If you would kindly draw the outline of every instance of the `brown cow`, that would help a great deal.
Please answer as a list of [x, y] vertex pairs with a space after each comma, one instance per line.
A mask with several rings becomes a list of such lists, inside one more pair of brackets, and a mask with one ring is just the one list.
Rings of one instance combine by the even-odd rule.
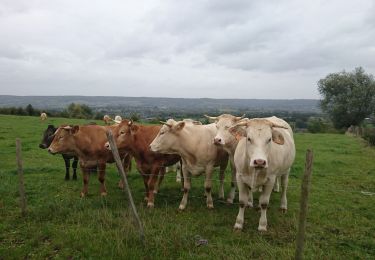
[[[137, 168], [143, 176], [147, 199], [147, 207], [154, 208], [154, 192], [159, 174], [161, 179], [165, 173], [165, 167], [175, 164], [180, 160], [180, 156], [176, 155], [155, 153], [150, 150], [149, 146], [158, 133], [161, 127], [160, 125], [152, 125], [154, 126], [135, 124], [131, 121], [125, 119], [120, 124], [113, 127], [113, 135], [120, 153], [128, 152], [134, 157], [137, 164]], [[111, 149], [108, 142], [106, 144], [107, 149]]]
[[[101, 184], [100, 189], [101, 195], [106, 195], [107, 191], [105, 185], [105, 175], [106, 163], [110, 163], [114, 162], [112, 153], [107, 149], [104, 146], [107, 140], [106, 133], [107, 130], [113, 128], [113, 126], [88, 125], [82, 126], [75, 125], [73, 126], [62, 126], [57, 129], [54, 139], [48, 149], [50, 153], [54, 154], [58, 153], [73, 154], [79, 157], [81, 169], [83, 174], [83, 189], [81, 193], [81, 198], [88, 194], [89, 173], [91, 168], [98, 167], [98, 178]], [[119, 154], [124, 160], [124, 169], [127, 171], [131, 162], [130, 156], [124, 153]]]

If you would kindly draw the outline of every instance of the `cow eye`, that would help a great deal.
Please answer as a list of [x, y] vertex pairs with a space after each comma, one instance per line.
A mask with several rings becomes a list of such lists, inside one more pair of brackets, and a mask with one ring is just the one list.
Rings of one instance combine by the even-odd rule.
[[121, 136], [123, 134], [125, 134], [125, 131], [120, 131]]
[[160, 135], [163, 135], [164, 133], [165, 132], [160, 132]]
[[268, 143], [270, 143], [272, 139], [270, 137], [267, 142]]

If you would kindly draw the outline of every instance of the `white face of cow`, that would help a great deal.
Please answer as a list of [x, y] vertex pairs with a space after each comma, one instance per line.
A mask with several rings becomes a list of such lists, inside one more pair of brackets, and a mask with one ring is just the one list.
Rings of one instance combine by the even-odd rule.
[[[237, 132], [235, 131], [236, 134], [241, 133], [246, 139], [246, 154], [249, 162], [249, 166], [253, 168], [262, 169], [268, 168], [269, 162], [269, 156], [272, 145], [284, 145], [284, 138], [281, 132], [276, 128], [285, 128], [283, 127], [274, 125], [270, 122], [266, 120], [262, 119], [254, 119], [250, 120], [246, 123], [246, 129], [244, 134], [243, 131]], [[238, 124], [236, 127], [239, 128]]]
[[215, 137], [214, 138], [214, 144], [219, 145], [231, 147], [230, 146], [238, 141], [236, 139], [229, 131], [229, 129], [238, 123], [243, 117], [238, 117], [227, 114], [223, 114], [223, 115], [217, 117], [213, 117], [205, 116], [211, 120], [215, 120], [215, 124], [217, 129], [217, 133]]
[[183, 129], [185, 125], [184, 121], [177, 122], [173, 119], [169, 119], [162, 127], [156, 137], [150, 145], [151, 152], [152, 151], [161, 153], [172, 154], [177, 152], [177, 150], [176, 149], [178, 145], [178, 138], [179, 132]]

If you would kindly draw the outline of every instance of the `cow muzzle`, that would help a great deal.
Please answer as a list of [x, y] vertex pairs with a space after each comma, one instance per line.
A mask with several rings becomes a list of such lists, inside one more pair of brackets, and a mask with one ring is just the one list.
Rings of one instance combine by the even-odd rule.
[[43, 143], [41, 143], [40, 145], [39, 143], [39, 148], [44, 149], [48, 148], [47, 147], [47, 145]]
[[105, 145], [104, 145], [107, 150], [111, 150], [111, 147], [108, 141], [107, 143], [106, 141]]
[[218, 137], [215, 137], [214, 140], [214, 144], [217, 145], [222, 145], [223, 143], [223, 142], [222, 138]]
[[51, 154], [53, 154], [53, 155], [57, 153], [57, 152], [52, 149], [53, 148], [48, 148], [48, 152]]
[[253, 162], [253, 167], [258, 168], [267, 168], [268, 164], [267, 166], [267, 161], [262, 159], [255, 159]]

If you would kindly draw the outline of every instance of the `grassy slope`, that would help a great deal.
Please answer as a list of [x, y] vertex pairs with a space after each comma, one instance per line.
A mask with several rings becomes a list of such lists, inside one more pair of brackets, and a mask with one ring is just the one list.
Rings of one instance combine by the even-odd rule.
[[[64, 181], [64, 165], [60, 155], [53, 156], [38, 148], [42, 130], [48, 125], [35, 117], [0, 116], [0, 259], [63, 257], [86, 258], [194, 258], [198, 259], [213, 258], [292, 258], [294, 254], [296, 227], [298, 215], [301, 176], [303, 172], [305, 151], [309, 147], [314, 148], [315, 158], [312, 192], [308, 220], [306, 254], [308, 258], [346, 259], [351, 258], [369, 259], [375, 256], [375, 196], [364, 196], [361, 191], [375, 191], [375, 150], [365, 146], [361, 140], [340, 135], [310, 134], [296, 134], [297, 158], [291, 173], [288, 195], [289, 211], [284, 215], [278, 212], [279, 194], [273, 193], [268, 214], [269, 230], [265, 235], [257, 232], [259, 213], [251, 209], [246, 210], [245, 230], [241, 233], [234, 233], [232, 229], [239, 207], [216, 202], [214, 210], [210, 211], [206, 209], [203, 197], [203, 178], [193, 179], [193, 187], [186, 212], [178, 212], [177, 208], [182, 195], [172, 173], [167, 176], [156, 199], [156, 209], [150, 210], [146, 209], [143, 200], [143, 185], [139, 175], [134, 168], [129, 177], [136, 204], [145, 227], [147, 240], [145, 249], [139, 243], [137, 230], [133, 226], [132, 216], [123, 193], [115, 186], [119, 178], [113, 165], [108, 166], [107, 183], [109, 195], [101, 199], [96, 175], [92, 177], [88, 198], [80, 199], [81, 181]], [[15, 137], [22, 139], [26, 189], [29, 213], [26, 218], [20, 217], [15, 154]], [[84, 120], [48, 119], [48, 123], [84, 123]], [[208, 246], [195, 247], [196, 234], [209, 240]], [[217, 199], [217, 182], [214, 182], [214, 195]], [[226, 182], [226, 192], [230, 185]]]

